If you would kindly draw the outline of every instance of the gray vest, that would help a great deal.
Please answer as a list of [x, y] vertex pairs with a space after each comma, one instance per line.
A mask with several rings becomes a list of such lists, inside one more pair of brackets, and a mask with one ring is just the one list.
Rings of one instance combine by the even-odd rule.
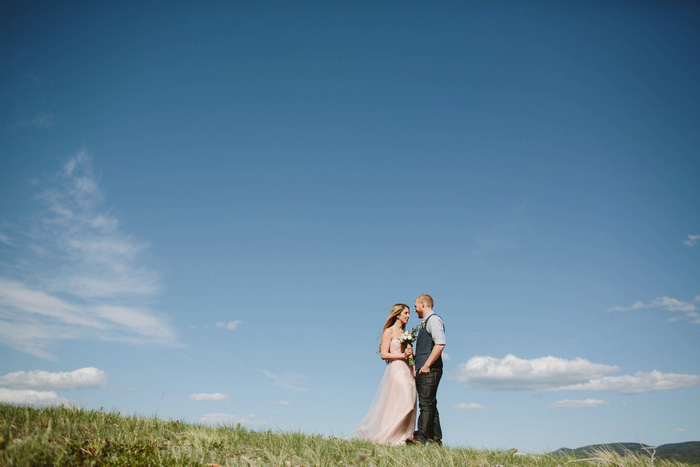
[[[431, 336], [427, 330], [427, 324], [429, 319], [436, 315], [433, 313], [422, 323], [418, 333], [415, 351], [415, 355], [414, 359], [416, 371], [419, 371], [423, 366], [427, 360], [435, 344]], [[442, 356], [440, 355], [436, 361], [431, 366], [431, 368], [442, 369], [443, 365]]]

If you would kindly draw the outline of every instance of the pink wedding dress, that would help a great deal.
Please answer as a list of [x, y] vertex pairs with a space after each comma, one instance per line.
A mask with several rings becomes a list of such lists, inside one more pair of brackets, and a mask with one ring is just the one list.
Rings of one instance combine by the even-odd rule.
[[[355, 437], [365, 439], [384, 444], [400, 445], [405, 443], [406, 438], [413, 435], [415, 423], [416, 405], [416, 389], [412, 366], [408, 365], [407, 360], [392, 360], [387, 363], [386, 369], [368, 413], [360, 423], [354, 432]], [[397, 338], [390, 343], [390, 353], [402, 353], [400, 340]]]

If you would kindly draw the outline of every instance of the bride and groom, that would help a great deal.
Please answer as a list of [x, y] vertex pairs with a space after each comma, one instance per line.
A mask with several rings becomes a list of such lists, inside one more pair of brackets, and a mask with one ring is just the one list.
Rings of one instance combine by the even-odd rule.
[[[410, 315], [409, 307], [403, 303], [394, 305], [384, 326], [380, 347], [381, 358], [388, 363], [376, 394], [368, 412], [355, 431], [355, 437], [391, 445], [435, 443], [441, 445], [442, 435], [437, 407], [436, 393], [442, 374], [443, 363], [441, 353], [446, 343], [443, 320], [433, 312], [433, 300], [429, 295], [424, 294], [415, 299], [415, 311], [421, 321], [414, 349], [402, 343], [400, 336], [404, 331]], [[420, 413], [415, 430], [416, 418], [416, 394]], [[414, 357], [414, 366], [409, 365], [410, 356]]]

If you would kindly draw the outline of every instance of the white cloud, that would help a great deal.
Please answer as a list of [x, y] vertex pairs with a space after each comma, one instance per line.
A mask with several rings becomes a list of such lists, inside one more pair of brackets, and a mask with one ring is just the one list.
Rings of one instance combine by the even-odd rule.
[[521, 359], [513, 355], [508, 355], [502, 359], [484, 356], [477, 356], [472, 358], [467, 362], [459, 365], [455, 378], [470, 387], [497, 390], [545, 390], [573, 384], [586, 382], [606, 374], [620, 371], [617, 366], [592, 363], [584, 359], [567, 360], [551, 356], [529, 360]]
[[275, 385], [287, 389], [298, 391], [306, 391], [308, 390], [300, 385], [307, 379], [305, 377], [297, 374], [287, 373], [283, 375], [274, 374], [266, 370], [262, 370], [262, 373], [273, 381]]
[[0, 341], [16, 349], [44, 359], [55, 359], [49, 349], [52, 343], [60, 339], [94, 338], [109, 341], [171, 345], [176, 344], [176, 335], [166, 318], [148, 307], [160, 290], [159, 275], [146, 265], [147, 245], [121, 230], [118, 220], [102, 207], [103, 197], [97, 178], [93, 173], [91, 158], [82, 151], [66, 163], [61, 172], [46, 185], [38, 198], [43, 207], [26, 217], [34, 220], [33, 225], [16, 227], [21, 233], [11, 236], [3, 230], [3, 243], [11, 247], [12, 260], [6, 260], [14, 274], [0, 277]]
[[612, 405], [608, 401], [595, 399], [575, 400], [566, 399], [559, 401], [553, 402], [551, 405], [552, 408], [593, 408]]
[[613, 391], [622, 394], [638, 394], [646, 392], [652, 392], [672, 390], [688, 387], [692, 387], [700, 384], [700, 375], [695, 375], [663, 373], [659, 371], [655, 370], [649, 373], [639, 372], [634, 375], [614, 376], [609, 376], [574, 385], [557, 388], [554, 390], [575, 390], [598, 391]]
[[696, 295], [691, 302], [682, 301], [675, 298], [667, 297], [663, 297], [657, 298], [648, 303], [644, 303], [639, 301], [630, 306], [616, 306], [609, 309], [610, 312], [625, 311], [633, 311], [652, 308], [660, 308], [672, 312], [679, 312], [684, 313], [680, 316], [676, 316], [669, 318], [669, 322], [677, 322], [685, 319], [689, 320], [692, 324], [700, 324], [700, 315], [696, 303], [700, 302], [700, 295]]
[[530, 360], [523, 360], [511, 354], [502, 359], [491, 357], [474, 357], [466, 363], [459, 365], [455, 378], [469, 387], [505, 391], [560, 391], [564, 390], [591, 391], [611, 391], [623, 394], [634, 394], [670, 390], [700, 385], [700, 375], [675, 374], [665, 373], [655, 370], [649, 373], [639, 372], [634, 375], [612, 376], [606, 374], [620, 371], [617, 366], [595, 364], [583, 359], [567, 360], [554, 357], [547, 357]]
[[92, 389], [106, 386], [107, 382], [107, 377], [104, 371], [93, 367], [86, 367], [70, 372], [31, 371], [27, 372], [21, 371], [9, 373], [0, 377], [0, 385], [6, 387], [17, 389], [26, 389], [39, 390], [54, 389], [69, 390]]
[[674, 298], [666, 297], [660, 297], [646, 304], [640, 301], [639, 301], [632, 305], [627, 307], [617, 306], [613, 307], [608, 311], [632, 311], [641, 309], [662, 307], [660, 308], [665, 308], [670, 311], [692, 311], [696, 309], [694, 303], [684, 302]]
[[217, 328], [221, 328], [232, 331], [236, 330], [236, 328], [244, 322], [237, 320], [234, 321], [230, 321], [227, 323], [221, 322], [217, 322], [216, 325]]
[[228, 426], [240, 424], [246, 426], [258, 426], [267, 424], [268, 420], [261, 418], [255, 414], [250, 414], [239, 416], [234, 414], [220, 413], [204, 414], [200, 419], [200, 423], [215, 426]]
[[69, 405], [68, 399], [58, 396], [55, 392], [51, 391], [19, 390], [0, 388], [0, 403], [23, 405], [44, 406]]
[[700, 242], [700, 235], [688, 235], [688, 236], [683, 242], [684, 245], [688, 246], [693, 247], [697, 246]]
[[464, 403], [460, 403], [454, 406], [455, 409], [470, 411], [480, 410], [481, 411], [489, 411], [489, 408], [481, 404], [472, 402], [468, 404]]
[[230, 398], [228, 395], [220, 393], [200, 393], [196, 394], [189, 395], [189, 399], [195, 401], [220, 401], [229, 400]]
[[285, 400], [280, 400], [276, 402], [273, 404], [278, 405], [283, 405], [285, 406], [290, 405], [290, 402]]
[[688, 430], [681, 428], [676, 428], [678, 429], [674, 429], [674, 432], [685, 432]]

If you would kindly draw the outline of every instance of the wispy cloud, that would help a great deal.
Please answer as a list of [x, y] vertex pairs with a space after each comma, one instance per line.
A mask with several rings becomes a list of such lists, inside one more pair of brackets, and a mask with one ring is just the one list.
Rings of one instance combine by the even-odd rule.
[[468, 403], [460, 403], [454, 406], [455, 409], [469, 411], [489, 411], [488, 407], [481, 404], [472, 402], [473, 403], [466, 404]]
[[698, 245], [700, 242], [700, 235], [688, 235], [688, 236], [683, 242], [683, 244], [690, 247], [694, 247]]
[[189, 396], [189, 399], [193, 401], [223, 401], [230, 400], [230, 396], [220, 393], [199, 393], [197, 394], [193, 394]]
[[46, 390], [47, 389], [70, 390], [92, 389], [106, 386], [107, 382], [107, 377], [104, 371], [93, 367], [86, 367], [71, 372], [25, 371], [12, 372], [0, 377], [0, 385], [7, 388], [18, 389]]
[[15, 245], [11, 238], [1, 230], [0, 231], [0, 243], [2, 243], [9, 246], [15, 246]]
[[470, 387], [502, 391], [558, 391], [567, 390], [590, 391], [611, 391], [623, 394], [637, 394], [647, 392], [663, 391], [695, 386], [700, 384], [700, 375], [693, 375], [665, 373], [655, 370], [649, 373], [639, 372], [634, 375], [608, 376], [619, 371], [618, 366], [596, 364], [584, 359], [567, 360], [549, 356], [531, 360], [525, 360], [509, 355], [502, 359], [478, 356], [459, 366], [455, 378]]
[[593, 408], [612, 405], [608, 401], [596, 399], [574, 400], [566, 399], [559, 401], [553, 402], [551, 405], [552, 408]]
[[67, 162], [59, 176], [59, 183], [43, 191], [39, 196], [48, 210], [41, 213], [35, 235], [37, 242], [47, 253], [45, 260], [59, 260], [63, 265], [63, 274], [52, 278], [54, 288], [69, 292], [78, 298], [146, 297], [155, 295], [160, 291], [159, 276], [144, 265], [142, 259], [148, 244], [137, 241], [132, 236], [121, 231], [118, 220], [102, 207], [104, 196], [99, 187], [97, 177], [93, 174], [91, 158], [83, 151]]
[[266, 370], [262, 370], [262, 373], [273, 381], [275, 385], [287, 389], [298, 391], [307, 391], [307, 389], [302, 386], [303, 383], [306, 379], [306, 377], [296, 374], [287, 373], [282, 375], [275, 374]]
[[41, 112], [38, 116], [34, 118], [29, 121], [30, 126], [38, 128], [50, 128], [54, 125], [54, 120], [53, 115], [47, 112]]
[[48, 349], [55, 340], [88, 338], [135, 343], [176, 344], [175, 332], [164, 317], [149, 308], [149, 304], [160, 291], [159, 275], [146, 265], [147, 244], [136, 240], [120, 228], [119, 220], [103, 207], [104, 195], [99, 187], [99, 181], [93, 172], [91, 158], [82, 151], [69, 160], [47, 184], [37, 183], [41, 190], [37, 197], [41, 206], [30, 216], [34, 223], [23, 228], [19, 235], [11, 236], [4, 230], [2, 243], [13, 248], [5, 249], [14, 257], [0, 276], [0, 342], [43, 359], [56, 358]]
[[217, 322], [216, 325], [217, 328], [222, 328], [231, 331], [235, 331], [240, 324], [243, 324], [243, 322], [239, 320], [234, 320], [236, 321], [228, 321], [227, 323], [221, 322]]
[[700, 324], [700, 313], [698, 313], [697, 303], [700, 302], [700, 295], [696, 295], [692, 301], [685, 302], [675, 298], [667, 297], [657, 298], [648, 303], [639, 301], [630, 306], [616, 306], [609, 309], [610, 312], [627, 311], [633, 311], [653, 308], [666, 310], [672, 312], [681, 312], [683, 315], [677, 315], [669, 318], [669, 322], [676, 322], [686, 320], [693, 324]]
[[30, 128], [48, 129], [52, 127], [54, 123], [54, 119], [52, 114], [48, 112], [41, 112], [33, 118], [28, 118], [23, 120], [17, 121], [9, 126], [8, 129], [12, 131], [17, 131], [21, 129]]

